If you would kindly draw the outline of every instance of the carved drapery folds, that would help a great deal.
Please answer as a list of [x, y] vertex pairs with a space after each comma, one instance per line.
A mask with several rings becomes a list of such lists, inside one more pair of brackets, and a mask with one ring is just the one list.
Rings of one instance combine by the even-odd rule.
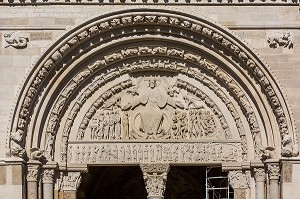
[[[22, 90], [21, 97], [14, 112], [12, 129], [10, 133], [9, 145], [10, 155], [23, 157], [25, 137], [28, 133], [24, 132], [31, 123], [35, 123], [38, 119], [32, 116], [35, 110], [43, 110], [35, 107], [41, 95], [40, 91], [45, 90], [52, 95], [49, 91], [45, 80], [55, 79], [60, 81], [64, 77], [58, 77], [65, 72], [64, 65], [59, 65], [67, 54], [75, 58], [78, 54], [73, 49], [79, 48], [91, 48], [79, 52], [93, 52], [90, 50], [99, 44], [84, 45], [92, 37], [100, 37], [110, 31], [145, 24], [152, 26], [159, 24], [168, 28], [175, 27], [183, 32], [180, 37], [190, 41], [189, 35], [199, 35], [199, 41], [193, 40], [189, 45], [200, 51], [197, 44], [208, 40], [214, 43], [210, 48], [222, 57], [226, 55], [218, 50], [225, 47], [229, 55], [228, 59], [240, 60], [238, 65], [247, 71], [243, 75], [250, 75], [243, 79], [250, 79], [256, 82], [256, 87], [252, 89], [263, 93], [262, 101], [268, 98], [269, 102], [263, 101], [264, 104], [270, 103], [262, 107], [272, 107], [272, 110], [265, 110], [266, 113], [273, 113], [277, 120], [276, 128], [281, 135], [291, 135], [291, 146], [297, 145], [297, 140], [293, 133], [294, 128], [292, 118], [284, 100], [284, 95], [279, 91], [279, 87], [263, 62], [232, 34], [224, 29], [203, 19], [191, 19], [179, 13], [163, 13], [159, 11], [150, 9], [146, 11], [122, 11], [108, 18], [97, 18], [93, 23], [85, 24], [73, 32], [71, 39], [66, 40], [62, 39], [63, 43], [58, 44], [49, 56], [43, 57], [37, 64], [32, 74], [36, 74], [28, 79], [28, 88]], [[227, 70], [207, 61], [198, 54], [182, 49], [164, 46], [140, 46], [124, 49], [119, 52], [109, 52], [100, 59], [89, 65], [77, 74], [65, 85], [58, 83], [63, 91], [56, 96], [41, 96], [45, 99], [57, 99], [49, 115], [43, 115], [47, 120], [40, 121], [48, 126], [43, 130], [38, 128], [36, 132], [46, 132], [45, 136], [36, 136], [32, 133], [35, 138], [46, 138], [45, 155], [47, 159], [53, 160], [55, 143], [57, 130], [62, 126], [61, 119], [70, 102], [76, 92], [88, 78], [93, 78], [95, 74], [105, 67], [129, 58], [140, 56], [154, 56], [158, 55], [172, 58], [193, 64], [210, 74], [224, 85], [229, 93], [238, 103], [248, 123], [253, 141], [256, 158], [260, 155], [259, 149], [261, 145], [260, 131], [256, 117], [261, 114], [255, 114], [250, 105], [250, 99], [244, 93], [238, 82], [233, 79], [224, 72]], [[207, 112], [209, 110], [188, 112], [188, 116], [193, 119], [184, 119], [184, 113], [174, 114], [168, 118], [160, 106], [161, 101], [155, 106], [156, 118], [161, 124], [152, 126], [141, 124], [146, 115], [140, 114], [136, 115], [135, 125], [132, 125], [132, 119], [128, 119], [128, 125], [126, 117], [135, 117], [135, 115], [130, 115], [130, 111], [135, 111], [138, 107], [132, 106], [128, 108], [128, 116], [126, 112], [118, 117], [119, 110], [105, 110], [103, 114], [107, 118], [109, 136], [92, 134], [90, 138], [98, 139], [102, 137], [117, 139], [122, 136], [118, 130], [124, 128], [127, 137], [163, 137], [167, 136], [164, 122], [168, 119], [173, 121], [174, 137], [179, 136], [181, 131], [189, 131], [189, 137], [201, 137], [201, 130], [197, 136], [196, 129], [205, 125], [199, 125], [204, 118], [210, 125], [207, 132], [215, 129], [214, 121]], [[61, 148], [61, 161], [67, 161], [67, 142], [70, 128], [73, 124], [74, 120], [86, 99], [92, 95], [94, 89], [124, 74], [134, 71], [136, 66], [142, 72], [152, 65], [145, 63], [137, 63], [126, 67], [111, 67], [109, 72], [83, 94], [79, 101], [75, 103], [70, 114], [66, 116], [66, 129], [63, 133], [63, 144]], [[192, 68], [177, 65], [175, 71], [196, 79], [201, 78]], [[152, 101], [151, 97], [144, 97], [140, 102], [147, 105]], [[213, 84], [208, 81], [204, 85], [217, 93], [219, 89], [213, 89]], [[154, 91], [159, 87], [158, 80], [152, 80], [147, 84], [158, 85], [153, 87]], [[178, 36], [176, 32], [171, 31], [172, 36], [163, 38], [170, 41]], [[240, 135], [242, 143], [246, 142], [245, 132], [240, 131]], [[103, 129], [99, 123], [90, 131], [97, 131]], [[106, 93], [102, 103], [112, 95], [114, 91]], [[244, 143], [242, 147], [243, 155], [246, 159], [247, 150]], [[173, 64], [164, 64], [165, 68], [156, 70], [165, 70], [167, 66], [172, 71]], [[136, 34], [131, 39], [124, 34], [124, 38], [135, 42]], [[181, 129], [182, 123], [187, 123], [189, 129]], [[232, 110], [232, 103], [226, 103], [227, 110]], [[217, 110], [210, 110], [219, 120], [221, 116], [216, 114]], [[240, 125], [241, 119], [233, 116], [236, 123]], [[289, 150], [285, 150], [284, 156], [291, 156]], [[230, 137], [229, 133], [221, 125], [226, 136]], [[281, 146], [290, 149], [289, 145], [284, 142]], [[85, 133], [80, 128], [78, 137]], [[97, 110], [93, 110], [88, 114], [93, 115]], [[292, 156], [296, 156], [298, 151], [293, 151]], [[180, 105], [175, 103], [176, 109], [180, 109]], [[83, 125], [88, 125], [88, 121], [83, 121]], [[163, 30], [153, 29], [159, 33]], [[56, 73], [56, 71], [60, 69], [62, 73]], [[105, 43], [105, 37], [100, 41]], [[202, 120], [194, 119], [200, 116]], [[162, 66], [156, 63], [157, 67]], [[93, 57], [88, 55], [85, 57]], [[33, 141], [39, 143], [41, 141]]]
[[149, 164], [145, 163], [140, 165], [142, 171], [145, 184], [148, 195], [147, 199], [163, 199], [165, 190], [166, 189], [167, 175], [169, 171], [169, 164]]

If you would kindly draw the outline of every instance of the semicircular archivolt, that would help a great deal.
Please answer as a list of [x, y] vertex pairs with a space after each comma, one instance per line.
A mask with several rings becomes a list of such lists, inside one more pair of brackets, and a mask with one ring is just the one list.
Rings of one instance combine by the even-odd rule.
[[[84, 42], [97, 35], [117, 29], [144, 24], [159, 24], [164, 27], [176, 27], [196, 33], [219, 44], [232, 53], [231, 55], [238, 59], [248, 71], [257, 81], [262, 87], [265, 94], [271, 99], [270, 104], [279, 124], [282, 135], [288, 134], [288, 129], [291, 129], [290, 123], [286, 124], [287, 121], [292, 122], [289, 115], [285, 115], [288, 113], [288, 108], [282, 108], [283, 102], [282, 97], [277, 91], [276, 93], [273, 87], [277, 85], [263, 65], [263, 64], [253, 58], [253, 54], [244, 49], [247, 47], [240, 44], [230, 38], [230, 33], [226, 33], [226, 35], [214, 24], [201, 22], [194, 19], [190, 19], [185, 16], [181, 16], [174, 14], [154, 14], [150, 12], [145, 14], [138, 13], [138, 14], [129, 13], [131, 16], [125, 13], [115, 17], [115, 18], [104, 19], [90, 24], [83, 30], [78, 31], [64, 40], [67, 42], [60, 45], [49, 54], [49, 57], [38, 63], [38, 71], [35, 71], [36, 76], [33, 75], [30, 86], [24, 89], [28, 91], [21, 99], [21, 101], [25, 100], [24, 103], [20, 103], [15, 115], [19, 115], [19, 119], [14, 120], [16, 127], [16, 132], [25, 130], [26, 126], [26, 120], [29, 112], [29, 108], [33, 105], [32, 100], [36, 98], [34, 96], [39, 95], [38, 89], [44, 86], [42, 81], [55, 66], [61, 61], [64, 56], [69, 54], [76, 46], [80, 45]], [[12, 138], [11, 140], [11, 144], [16, 144]], [[292, 141], [296, 144], [296, 138]]]
[[[197, 64], [209, 71], [216, 74], [215, 76], [231, 85], [231, 87], [236, 89], [232, 91], [229, 87], [228, 92], [234, 93], [235, 96], [240, 99], [239, 103], [242, 108], [244, 108], [244, 113], [246, 117], [252, 114], [248, 120], [254, 123], [256, 119], [253, 113], [253, 108], [251, 107], [246, 95], [244, 95], [242, 90], [232, 78], [227, 74], [223, 70], [217, 66], [206, 61], [198, 55], [191, 53], [178, 49], [169, 49], [166, 47], [151, 47], [143, 46], [143, 49], [141, 49], [144, 55], [148, 54], [152, 56], [152, 50], [156, 51], [160, 50], [162, 54], [169, 54], [169, 56], [173, 55], [175, 57], [180, 58], [186, 61], [188, 60], [192, 61]], [[111, 62], [114, 62], [113, 57], [119, 61], [120, 61], [121, 52], [115, 52], [108, 55], [103, 59], [100, 59], [91, 64], [85, 69], [78, 73], [73, 80], [68, 84], [70, 85], [65, 87], [67, 91], [62, 91], [62, 93], [70, 93], [68, 88], [76, 89], [73, 86], [80, 86], [76, 82], [76, 80], [84, 81], [84, 74], [89, 74], [91, 69], [94, 71], [98, 68], [102, 68], [104, 63], [106, 66], [105, 58], [111, 60]], [[217, 93], [219, 92], [215, 84], [214, 84], [209, 80], [202, 77], [201, 73], [191, 68], [187, 68], [187, 67], [183, 65], [173, 66], [166, 64], [166, 68], [162, 68], [162, 70], [170, 70], [174, 72], [180, 72], [197, 79], [205, 84]], [[127, 68], [124, 66], [106, 73], [104, 77], [101, 78], [101, 85], [106, 80], [113, 79], [121, 74], [127, 73], [132, 71], [147, 70], [147, 65], [144, 69], [142, 64], [135, 64]], [[257, 135], [259, 131], [253, 127], [258, 128], [252, 125], [252, 131], [258, 136], [254, 136], [255, 140], [254, 142], [257, 149], [256, 153], [257, 157], [259, 156], [260, 140], [260, 135]], [[238, 119], [234, 107], [231, 103], [226, 102], [227, 109], [231, 109], [231, 113], [234, 118]], [[47, 125], [55, 127], [59, 120], [56, 115], [57, 112], [55, 111], [53, 116], [57, 119], [53, 120], [48, 120], [54, 123]], [[81, 102], [74, 104], [74, 110], [79, 109]], [[128, 49], [137, 53], [135, 54], [131, 54], [131, 56], [139, 55], [137, 54], [138, 49]], [[87, 92], [84, 92], [83, 96], [90, 92], [92, 90], [88, 89]], [[62, 95], [63, 98], [68, 97], [63, 94]], [[55, 132], [49, 132], [51, 136]], [[80, 101], [85, 98], [79, 97]], [[93, 83], [92, 88], [96, 88]], [[228, 99], [223, 99], [224, 102]], [[219, 93], [220, 96], [224, 94]], [[123, 52], [126, 50], [120, 50]], [[64, 104], [60, 104], [61, 107]], [[58, 107], [56, 104], [54, 107]], [[240, 134], [243, 136], [243, 133]]]

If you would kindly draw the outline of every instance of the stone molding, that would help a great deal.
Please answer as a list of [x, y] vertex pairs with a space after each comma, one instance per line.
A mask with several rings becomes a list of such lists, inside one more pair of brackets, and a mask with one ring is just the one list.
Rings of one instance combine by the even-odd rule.
[[186, 0], [173, 1], [165, 0], [132, 0], [127, 1], [119, 0], [121, 1], [102, 0], [98, 1], [94, 0], [87, 1], [87, 0], [58, 0], [56, 1], [50, 0], [44, 1], [40, 0], [34, 1], [22, 0], [16, 1], [4, 0], [0, 2], [0, 5], [10, 6], [13, 4], [14, 6], [35, 5], [51, 5], [55, 2], [55, 4], [68, 5], [76, 5], [80, 4], [81, 6], [86, 5], [112, 5], [110, 4], [123, 5], [125, 4], [130, 5], [159, 5], [265, 5], [263, 4], [272, 5], [297, 5], [298, 1], [294, 0], [286, 0], [288, 1], [281, 0], [277, 0], [273, 1], [269, 0], [264, 1], [254, 0], [248, 0], [250, 1], [242, 0], [225, 0], [227, 1], [217, 0], [206, 1]]
[[[30, 86], [26, 88], [22, 92], [22, 96], [17, 106], [16, 114], [13, 119], [13, 128], [10, 135], [23, 131], [23, 135], [17, 135], [22, 139], [15, 139], [11, 138], [9, 144], [9, 149], [14, 145], [18, 155], [22, 157], [25, 139], [23, 137], [24, 131], [27, 125], [25, 121], [34, 103], [32, 99], [39, 94], [38, 90], [43, 86], [42, 80], [48, 76], [50, 70], [53, 70], [54, 66], [70, 51], [90, 38], [104, 32], [111, 31], [115, 28], [130, 26], [140, 24], [158, 24], [177, 27], [194, 32], [215, 41], [228, 50], [245, 65], [247, 69], [255, 78], [254, 78], [261, 87], [269, 100], [273, 112], [277, 119], [278, 124], [281, 128], [280, 129], [281, 136], [294, 133], [294, 126], [292, 116], [289, 112], [289, 107], [285, 107], [285, 97], [282, 93], [278, 91], [280, 86], [277, 81], [273, 79], [268, 67], [257, 55], [253, 59], [252, 49], [246, 47], [247, 45], [242, 42], [237, 43], [234, 39], [234, 35], [220, 26], [215, 24], [208, 25], [207, 21], [203, 20], [206, 24], [201, 24], [185, 17], [172, 14], [157, 14], [157, 10], [154, 14], [147, 10], [148, 14], [145, 15], [140, 13], [136, 14], [132, 13], [126, 16], [124, 14], [108, 20], [104, 19], [96, 23], [91, 23], [91, 25], [87, 25], [83, 31], [75, 30], [68, 39], [65, 39], [63, 43], [57, 45], [47, 57], [43, 57], [37, 64], [37, 75], [28, 79]], [[297, 144], [296, 138], [292, 136], [292, 143]], [[106, 61], [110, 62], [110, 57], [106, 57]], [[11, 150], [11, 155], [15, 155]]]

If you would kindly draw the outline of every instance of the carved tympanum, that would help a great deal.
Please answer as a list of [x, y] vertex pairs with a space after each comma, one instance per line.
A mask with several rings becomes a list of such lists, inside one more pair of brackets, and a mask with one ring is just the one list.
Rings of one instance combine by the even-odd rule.
[[[84, 139], [112, 140], [125, 139], [197, 139], [209, 137], [218, 139], [231, 137], [228, 130], [228, 126], [221, 112], [211, 99], [199, 90], [196, 94], [186, 90], [192, 90], [197, 89], [179, 80], [175, 77], [164, 77], [156, 75], [147, 75], [149, 76], [139, 77], [132, 80], [136, 83], [131, 87], [122, 91], [116, 95], [111, 96], [95, 114], [89, 122], [89, 132], [90, 136]], [[226, 128], [228, 132], [225, 136], [224, 132]], [[81, 135], [76, 137], [82, 139]], [[218, 113], [217, 117], [214, 113]], [[203, 99], [199, 97], [201, 95]]]

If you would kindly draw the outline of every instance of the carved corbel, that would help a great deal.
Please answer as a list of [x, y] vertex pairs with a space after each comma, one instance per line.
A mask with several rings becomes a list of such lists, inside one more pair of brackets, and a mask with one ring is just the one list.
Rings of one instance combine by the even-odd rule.
[[148, 194], [147, 198], [150, 199], [163, 199], [164, 197], [165, 188], [166, 188], [167, 175], [169, 171], [169, 164], [141, 164], [140, 166], [143, 173], [143, 176], [146, 188]]

